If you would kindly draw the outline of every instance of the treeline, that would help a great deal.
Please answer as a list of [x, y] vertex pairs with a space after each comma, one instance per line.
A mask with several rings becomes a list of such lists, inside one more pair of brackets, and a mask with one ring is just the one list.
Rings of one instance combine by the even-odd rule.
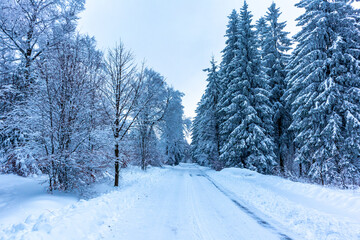
[[213, 59], [208, 70], [207, 88], [198, 105], [193, 125], [192, 153], [196, 162], [219, 170], [225, 167], [238, 167], [251, 169], [262, 173], [305, 178], [317, 183], [339, 185], [343, 187], [360, 184], [360, 12], [352, 7], [352, 1], [301, 0], [295, 5], [306, 12], [297, 19], [301, 30], [291, 40], [285, 30], [286, 23], [279, 21], [280, 11], [274, 3], [268, 8], [266, 15], [258, 20], [254, 27], [251, 13], [246, 2], [238, 14], [235, 10], [230, 14], [226, 34], [226, 46], [222, 53], [222, 62], [217, 66]]
[[189, 155], [189, 148], [184, 136], [184, 125], [182, 99], [183, 94], [168, 86], [163, 76], [148, 67], [136, 64], [132, 53], [120, 42], [106, 53], [99, 51], [93, 38], [76, 32], [78, 15], [84, 8], [85, 2], [80, 0], [10, 0], [0, 2], [0, 172], [19, 174], [25, 176], [32, 174], [47, 174], [49, 178], [49, 189], [69, 190], [80, 187], [104, 178], [111, 173], [115, 173], [115, 187], [119, 184], [120, 167], [125, 167], [128, 163], [140, 165], [145, 170], [148, 165], [177, 164]]

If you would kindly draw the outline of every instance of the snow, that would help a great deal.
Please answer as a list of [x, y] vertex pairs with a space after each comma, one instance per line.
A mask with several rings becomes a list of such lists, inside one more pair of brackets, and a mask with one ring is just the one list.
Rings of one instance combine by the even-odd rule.
[[228, 168], [220, 172], [206, 171], [213, 179], [221, 184], [234, 193], [252, 208], [256, 209], [280, 223], [287, 228], [300, 235], [302, 239], [360, 239], [360, 190], [345, 190], [333, 189], [316, 185], [304, 183], [294, 182], [274, 176], [267, 176], [245, 169]]
[[20, 222], [24, 222], [26, 218], [38, 216], [44, 212], [51, 212], [54, 210], [62, 208], [67, 205], [77, 201], [77, 197], [69, 194], [59, 193], [50, 194], [46, 192], [46, 176], [34, 177], [29, 177], [27, 178], [14, 175], [0, 175], [0, 230], [6, 226]]
[[11, 175], [0, 175], [0, 239], [153, 239], [207, 239], [267, 239], [360, 239], [360, 190], [345, 190], [333, 189], [310, 184], [294, 182], [277, 177], [262, 175], [249, 170], [230, 168], [218, 172], [193, 164], [182, 164], [176, 167], [150, 168], [145, 172], [134, 166], [122, 171], [121, 186], [117, 189], [104, 185], [97, 185], [97, 191], [108, 192], [92, 199], [77, 201], [75, 197], [64, 194], [48, 195], [39, 183], [41, 178], [22, 178]]
[[[151, 189], [151, 186], [155, 185], [157, 181], [166, 171], [157, 168], [153, 168], [144, 173], [138, 168], [131, 167], [122, 173], [122, 182], [119, 190], [113, 190], [98, 197], [89, 200], [71, 201], [67, 201], [65, 197], [58, 198], [58, 206], [63, 205], [61, 208], [52, 208], [48, 211], [48, 206], [35, 205], [31, 199], [27, 205], [27, 211], [42, 212], [42, 215], [29, 215], [26, 219], [18, 218], [19, 222], [6, 225], [1, 225], [0, 232], [0, 239], [99, 239], [107, 238], [104, 234], [111, 235], [111, 224], [124, 214], [121, 213], [131, 207]], [[25, 195], [31, 197], [31, 190], [24, 194], [14, 201], [19, 206], [22, 201], [28, 201]], [[6, 222], [10, 215], [15, 215], [18, 213], [14, 205], [7, 216], [3, 217], [2, 212], [0, 212], [2, 221]], [[54, 197], [49, 195], [49, 202], [55, 201]], [[7, 195], [12, 190], [8, 188], [3, 195]], [[34, 185], [33, 181], [30, 185]], [[40, 209], [32, 209], [38, 207]], [[33, 186], [32, 188], [38, 188]]]

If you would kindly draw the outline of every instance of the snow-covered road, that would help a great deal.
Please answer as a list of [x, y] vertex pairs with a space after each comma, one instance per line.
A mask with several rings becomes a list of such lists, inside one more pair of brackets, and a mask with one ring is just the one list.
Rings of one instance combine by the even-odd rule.
[[271, 225], [258, 217], [252, 212], [242, 206], [239, 208], [239, 203], [217, 187], [207, 177], [204, 172], [194, 165], [182, 165], [181, 167], [173, 168], [168, 176], [160, 181], [142, 201], [139, 201], [136, 207], [129, 209], [125, 216], [131, 216], [131, 218], [116, 223], [112, 226], [114, 238], [119, 237], [122, 239], [152, 239], [157, 240], [162, 239], [166, 240], [171, 239], [201, 239], [205, 240], [220, 239], [226, 240], [241, 239], [291, 239]]
[[218, 172], [191, 164], [182, 164], [176, 167], [151, 168], [145, 173], [136, 168], [128, 169], [123, 172], [122, 186], [118, 189], [89, 200], [82, 200], [69, 206], [45, 212], [41, 215], [33, 215], [12, 225], [0, 225], [0, 239], [102, 239], [146, 240], [176, 239], [183, 240], [202, 239], [243, 240], [254, 239], [258, 240], [285, 239], [360, 239], [360, 207], [360, 191], [330, 189], [310, 184], [296, 183], [278, 177], [266, 176], [244, 169], [228, 169]]

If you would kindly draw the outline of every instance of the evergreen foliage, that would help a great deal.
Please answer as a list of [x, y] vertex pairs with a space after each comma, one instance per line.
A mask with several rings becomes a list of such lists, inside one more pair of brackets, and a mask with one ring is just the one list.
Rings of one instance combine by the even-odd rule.
[[[193, 139], [192, 146], [194, 159], [201, 164], [217, 168], [213, 163], [215, 154], [208, 150], [213, 148], [206, 137], [216, 135], [211, 118], [219, 121], [220, 166], [249, 168], [260, 172], [303, 177], [322, 184], [335, 184], [344, 187], [355, 184], [360, 184], [360, 101], [359, 97], [360, 77], [360, 45], [359, 10], [354, 9], [351, 1], [300, 0], [295, 6], [305, 9], [305, 13], [296, 20], [302, 29], [294, 37], [296, 47], [289, 57], [291, 42], [285, 29], [287, 23], [278, 21], [281, 13], [274, 2], [268, 9], [266, 15], [257, 21], [255, 31], [252, 24], [252, 17], [246, 1], [239, 14], [234, 10], [229, 17], [229, 22], [226, 34], [226, 45], [217, 75], [219, 85], [210, 84], [212, 78], [209, 74], [209, 84], [198, 106], [193, 124]], [[211, 100], [217, 92], [219, 101], [216, 108]], [[210, 108], [213, 114], [208, 114]]]
[[266, 173], [270, 173], [274, 163], [274, 144], [271, 135], [271, 122], [272, 110], [270, 106], [268, 87], [266, 80], [261, 77], [261, 62], [259, 53], [257, 47], [257, 41], [255, 33], [253, 29], [251, 12], [248, 9], [246, 1], [240, 12], [239, 31], [239, 35], [237, 44], [238, 50], [236, 55], [231, 64], [237, 66], [231, 74], [233, 77], [228, 87], [226, 96], [230, 96], [231, 104], [225, 110], [227, 117], [227, 121], [222, 124], [221, 129], [226, 129], [222, 132], [231, 132], [221, 150], [221, 158], [229, 166], [237, 166], [244, 167]]
[[262, 50], [263, 60], [262, 64], [264, 73], [270, 88], [270, 100], [273, 112], [273, 131], [272, 136], [274, 137], [276, 160], [280, 170], [283, 174], [285, 170], [285, 159], [288, 158], [291, 147], [291, 141], [290, 134], [287, 130], [291, 120], [290, 114], [284, 103], [282, 97], [286, 88], [285, 80], [287, 72], [285, 69], [288, 63], [288, 57], [287, 53], [290, 49], [291, 40], [287, 37], [288, 33], [284, 31], [286, 24], [285, 22], [279, 22], [279, 18], [281, 14], [279, 9], [274, 2], [268, 9], [268, 11], [265, 17], [265, 26], [262, 35], [263, 40], [259, 41]]
[[231, 103], [228, 89], [229, 85], [231, 81], [234, 77], [231, 73], [236, 69], [236, 65], [234, 65], [233, 59], [235, 56], [238, 49], [237, 45], [239, 34], [239, 14], [234, 9], [229, 17], [229, 21], [225, 37], [227, 38], [226, 42], [226, 46], [222, 52], [223, 54], [222, 61], [220, 65], [219, 74], [220, 79], [219, 84], [219, 90], [220, 94], [218, 106], [219, 116], [219, 124], [220, 128], [219, 133], [220, 137], [220, 148], [222, 147], [227, 138], [230, 133], [227, 129], [221, 128], [221, 126], [228, 118], [227, 114], [225, 110]]
[[193, 136], [193, 141], [192, 145], [193, 149], [193, 155], [195, 160], [202, 165], [205, 165], [205, 161], [212, 167], [218, 170], [223, 167], [221, 162], [219, 161], [220, 149], [219, 122], [218, 105], [220, 93], [219, 81], [220, 79], [218, 75], [216, 63], [214, 59], [211, 60], [211, 68], [204, 70], [208, 72], [208, 83], [205, 92], [199, 105], [196, 111], [197, 112], [197, 116], [194, 121]]
[[359, 159], [358, 147], [359, 143], [359, 85], [359, 30], [356, 25], [355, 10], [345, 1], [315, 1], [303, 0], [296, 5], [306, 11], [298, 20], [302, 30], [294, 37], [299, 43], [294, 52], [289, 66], [290, 72], [288, 77], [289, 85], [286, 95], [286, 99], [291, 105], [291, 112], [294, 120], [289, 128], [295, 132], [296, 154], [295, 161], [301, 164], [300, 174], [306, 174], [314, 180], [323, 184], [327, 184], [335, 182], [340, 182], [344, 185], [358, 181], [359, 171], [358, 165]]

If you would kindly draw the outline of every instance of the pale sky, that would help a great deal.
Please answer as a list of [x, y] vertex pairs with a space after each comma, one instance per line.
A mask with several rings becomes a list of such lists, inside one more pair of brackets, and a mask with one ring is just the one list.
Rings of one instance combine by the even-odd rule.
[[[86, 9], [80, 16], [79, 27], [80, 32], [95, 36], [100, 49], [105, 50], [113, 46], [121, 39], [127, 48], [133, 51], [139, 64], [145, 59], [147, 65], [166, 77], [168, 84], [186, 94], [183, 100], [185, 115], [194, 118], [196, 106], [205, 89], [207, 74], [201, 70], [209, 67], [212, 54], [219, 63], [221, 59], [221, 51], [225, 45], [224, 35], [228, 21], [227, 17], [233, 9], [239, 10], [243, 4], [243, 0], [87, 0]], [[295, 19], [302, 13], [302, 9], [298, 9], [293, 5], [299, 1], [291, 0], [277, 0], [276, 3], [283, 13], [280, 20], [288, 23], [287, 31], [292, 35], [297, 31]], [[248, 0], [249, 8], [254, 15], [253, 22], [265, 14], [273, 0]]]

